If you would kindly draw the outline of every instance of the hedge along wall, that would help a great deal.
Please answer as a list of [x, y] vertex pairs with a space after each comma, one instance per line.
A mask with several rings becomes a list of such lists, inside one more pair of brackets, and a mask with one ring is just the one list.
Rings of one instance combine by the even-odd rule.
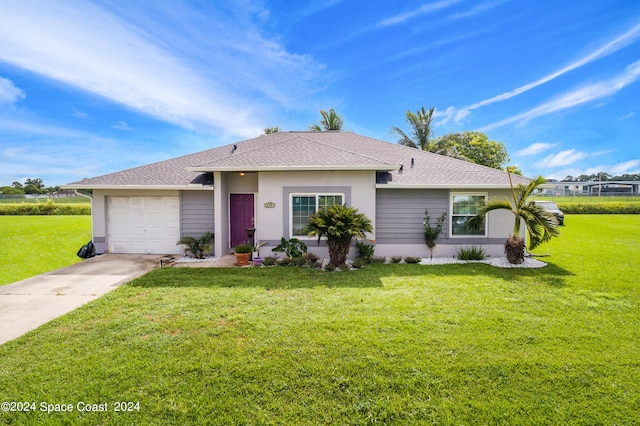
[[609, 202], [607, 203], [556, 203], [561, 210], [566, 214], [640, 214], [640, 203], [636, 202]]
[[51, 202], [32, 204], [27, 203], [11, 204], [0, 204], [0, 215], [91, 215], [91, 205], [86, 203], [68, 203], [58, 204]]

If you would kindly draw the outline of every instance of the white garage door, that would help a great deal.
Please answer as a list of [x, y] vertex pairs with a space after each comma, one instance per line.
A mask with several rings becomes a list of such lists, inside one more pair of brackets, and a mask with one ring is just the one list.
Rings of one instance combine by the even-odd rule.
[[176, 244], [180, 237], [179, 202], [178, 197], [161, 197], [143, 196], [121, 197], [109, 197], [107, 217], [108, 217], [108, 250], [112, 253], [135, 253], [174, 254], [179, 252], [179, 248]]

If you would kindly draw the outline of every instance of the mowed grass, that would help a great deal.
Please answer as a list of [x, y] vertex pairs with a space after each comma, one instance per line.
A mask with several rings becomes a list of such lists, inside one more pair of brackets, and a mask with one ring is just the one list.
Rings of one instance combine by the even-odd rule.
[[[0, 401], [34, 401], [37, 412], [0, 412], [0, 422], [11, 424], [310, 424], [443, 424], [447, 425], [522, 424], [632, 425], [640, 423], [640, 294], [637, 271], [640, 260], [640, 215], [586, 216], [570, 216], [560, 238], [536, 251], [551, 254], [546, 268], [534, 270], [499, 269], [479, 264], [439, 266], [375, 265], [357, 271], [328, 273], [314, 270], [284, 267], [256, 269], [168, 269], [155, 271], [0, 348]], [[42, 404], [72, 404], [73, 413], [42, 413]], [[78, 403], [107, 404], [107, 412], [80, 413]], [[118, 400], [140, 404], [130, 412], [114, 412]]]
[[81, 260], [76, 255], [79, 248], [91, 239], [91, 216], [0, 216], [0, 285], [13, 282], [72, 264]]

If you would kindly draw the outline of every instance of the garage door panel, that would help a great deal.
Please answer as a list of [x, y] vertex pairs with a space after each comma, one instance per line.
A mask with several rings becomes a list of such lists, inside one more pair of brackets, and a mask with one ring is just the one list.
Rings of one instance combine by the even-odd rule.
[[179, 252], [179, 248], [176, 244], [180, 236], [179, 219], [179, 197], [152, 197], [134, 196], [132, 197], [110, 197], [108, 207], [108, 246], [109, 252], [118, 253], [140, 253], [171, 254]]

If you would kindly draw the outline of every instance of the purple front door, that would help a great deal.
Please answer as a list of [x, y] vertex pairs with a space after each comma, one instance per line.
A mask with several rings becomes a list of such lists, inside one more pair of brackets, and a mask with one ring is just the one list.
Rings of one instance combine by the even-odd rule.
[[230, 237], [231, 247], [248, 242], [247, 228], [254, 228], [254, 194], [230, 194]]

